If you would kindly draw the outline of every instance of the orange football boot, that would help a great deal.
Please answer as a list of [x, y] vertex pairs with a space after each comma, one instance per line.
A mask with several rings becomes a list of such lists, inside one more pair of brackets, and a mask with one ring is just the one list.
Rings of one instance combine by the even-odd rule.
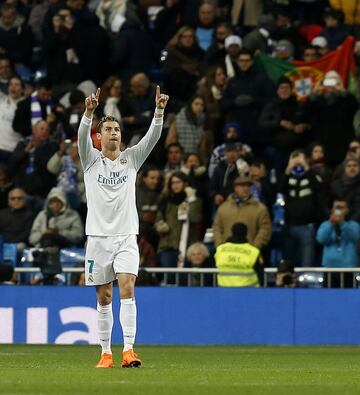
[[138, 367], [142, 364], [142, 362], [139, 357], [134, 351], [135, 350], [131, 349], [130, 350], [123, 352], [123, 356], [122, 365], [123, 368]]
[[103, 354], [102, 354], [100, 359], [97, 365], [96, 364], [96, 368], [113, 368], [113, 358], [112, 354], [105, 353]]

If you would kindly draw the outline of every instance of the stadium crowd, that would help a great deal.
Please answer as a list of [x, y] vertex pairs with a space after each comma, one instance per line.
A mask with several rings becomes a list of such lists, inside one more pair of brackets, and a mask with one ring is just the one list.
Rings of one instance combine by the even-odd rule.
[[[97, 123], [103, 115], [113, 115], [121, 121], [123, 149], [135, 145], [146, 131], [152, 119], [156, 83], [170, 96], [162, 138], [140, 171], [137, 188], [137, 204], [140, 223], [139, 245], [142, 267], [223, 267], [224, 245], [235, 246], [232, 253], [252, 257], [248, 263], [261, 278], [262, 267], [277, 267], [282, 259], [294, 266], [359, 267], [360, 213], [360, 117], [358, 97], [357, 65], [360, 61], [360, 7], [352, 0], [89, 0], [2, 0], [0, 17], [0, 242], [16, 245], [17, 266], [24, 250], [31, 248], [56, 248], [83, 247], [86, 212], [86, 195], [77, 147], [77, 130], [84, 108], [85, 97], [101, 86], [100, 102], [92, 127], [94, 146], [101, 149], [95, 136]], [[333, 57], [350, 42], [350, 53], [331, 68], [322, 71], [316, 68]], [[239, 278], [223, 285], [260, 285], [249, 279]], [[12, 269], [3, 264], [0, 277], [11, 282]], [[142, 274], [138, 282], [149, 283], [158, 280]], [[37, 274], [31, 283], [40, 284], [44, 278]], [[282, 70], [274, 77], [269, 66]], [[76, 278], [72, 283], [83, 283], [83, 278]], [[195, 286], [200, 279], [193, 277]]]

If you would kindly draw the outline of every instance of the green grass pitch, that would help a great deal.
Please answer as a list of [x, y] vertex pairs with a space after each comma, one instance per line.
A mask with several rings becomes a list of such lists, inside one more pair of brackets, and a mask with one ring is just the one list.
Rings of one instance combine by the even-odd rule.
[[0, 394], [94, 394], [98, 395], [115, 394], [128, 395], [197, 394], [279, 395], [283, 394], [294, 395], [332, 395], [360, 395], [360, 346], [287, 347], [249, 346], [139, 346], [135, 349], [143, 360], [143, 366], [137, 369], [121, 369], [120, 346], [113, 347], [115, 362], [115, 369], [95, 369], [94, 366], [98, 360], [100, 348], [96, 346], [76, 345], [62, 346], [50, 345], [0, 345]]

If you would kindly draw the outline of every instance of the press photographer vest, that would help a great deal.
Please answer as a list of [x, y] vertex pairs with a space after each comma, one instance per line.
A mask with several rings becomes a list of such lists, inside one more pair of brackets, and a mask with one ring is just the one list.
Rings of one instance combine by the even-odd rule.
[[259, 256], [260, 250], [248, 243], [232, 243], [228, 242], [218, 246], [215, 255], [215, 259], [216, 265], [220, 272], [229, 273], [234, 272], [238, 273], [236, 275], [218, 274], [217, 279], [219, 286], [236, 287], [259, 287], [259, 280], [254, 268]]

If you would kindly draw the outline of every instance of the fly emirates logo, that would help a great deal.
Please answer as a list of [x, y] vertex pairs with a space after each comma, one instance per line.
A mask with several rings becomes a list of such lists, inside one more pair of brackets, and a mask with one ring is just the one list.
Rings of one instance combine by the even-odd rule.
[[99, 184], [104, 185], [119, 185], [125, 183], [128, 179], [128, 175], [123, 175], [119, 172], [110, 172], [110, 176], [108, 177], [102, 176], [104, 175], [99, 174], [97, 180]]

